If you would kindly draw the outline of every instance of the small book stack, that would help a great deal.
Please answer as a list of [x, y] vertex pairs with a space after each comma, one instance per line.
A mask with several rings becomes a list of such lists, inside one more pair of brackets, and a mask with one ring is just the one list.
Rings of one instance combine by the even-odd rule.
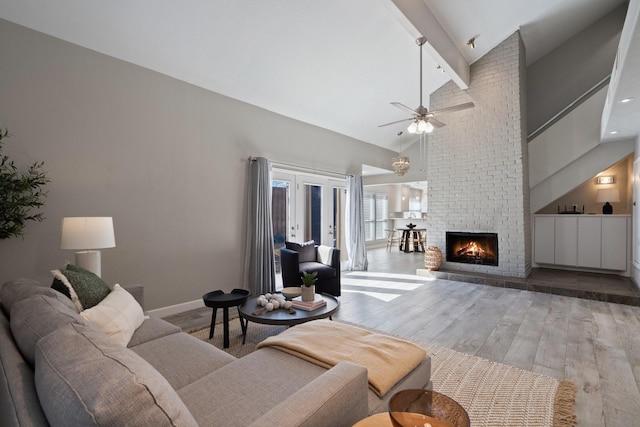
[[314, 301], [302, 301], [301, 296], [293, 298], [292, 303], [294, 308], [295, 308], [307, 311], [312, 311], [317, 309], [326, 305], [326, 301], [318, 295], [316, 295]]

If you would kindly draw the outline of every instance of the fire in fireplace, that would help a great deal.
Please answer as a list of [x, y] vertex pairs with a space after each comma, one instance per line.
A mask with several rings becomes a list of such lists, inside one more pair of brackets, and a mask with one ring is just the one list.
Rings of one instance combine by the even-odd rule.
[[498, 266], [498, 242], [497, 233], [479, 233], [457, 232], [446, 232], [446, 261], [451, 262], [466, 263], [493, 266]]

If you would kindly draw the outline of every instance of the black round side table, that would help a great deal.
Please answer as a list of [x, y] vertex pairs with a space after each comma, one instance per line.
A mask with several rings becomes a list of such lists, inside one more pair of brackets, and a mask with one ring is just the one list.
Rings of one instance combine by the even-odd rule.
[[[219, 308], [223, 308], [223, 323], [224, 337], [223, 342], [224, 348], [229, 348], [229, 307], [237, 306], [237, 307], [245, 303], [249, 295], [249, 291], [242, 289], [233, 289], [230, 294], [220, 290], [212, 291], [202, 296], [205, 306], [213, 308], [210, 330], [209, 339], [213, 338], [217, 309]], [[240, 315], [239, 317], [243, 334], [245, 334], [246, 326], [242, 317]]]

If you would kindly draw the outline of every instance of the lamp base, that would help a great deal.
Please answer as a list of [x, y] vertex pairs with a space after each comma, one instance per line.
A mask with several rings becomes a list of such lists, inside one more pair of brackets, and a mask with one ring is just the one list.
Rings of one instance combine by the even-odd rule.
[[603, 205], [602, 213], [605, 214], [612, 214], [613, 210], [613, 209], [612, 205], [608, 202], [606, 202], [605, 205]]
[[76, 265], [87, 270], [92, 272], [101, 278], [101, 252], [97, 250], [87, 250], [85, 251], [80, 251], [75, 253], [75, 259]]

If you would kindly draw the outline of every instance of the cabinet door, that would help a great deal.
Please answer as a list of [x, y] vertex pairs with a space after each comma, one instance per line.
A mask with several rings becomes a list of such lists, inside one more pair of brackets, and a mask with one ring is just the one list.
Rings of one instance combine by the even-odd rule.
[[601, 268], [601, 235], [602, 221], [600, 217], [580, 217], [578, 220], [578, 248], [577, 265], [581, 267], [597, 268]]
[[627, 240], [628, 236], [627, 223], [627, 217], [602, 217], [602, 262], [601, 267], [605, 269], [624, 271], [627, 267]]
[[577, 217], [555, 217], [555, 264], [570, 266], [577, 266]]
[[555, 251], [555, 217], [542, 217], [536, 216], [534, 219], [534, 260], [536, 263], [549, 264], [553, 264], [555, 261], [554, 257]]

